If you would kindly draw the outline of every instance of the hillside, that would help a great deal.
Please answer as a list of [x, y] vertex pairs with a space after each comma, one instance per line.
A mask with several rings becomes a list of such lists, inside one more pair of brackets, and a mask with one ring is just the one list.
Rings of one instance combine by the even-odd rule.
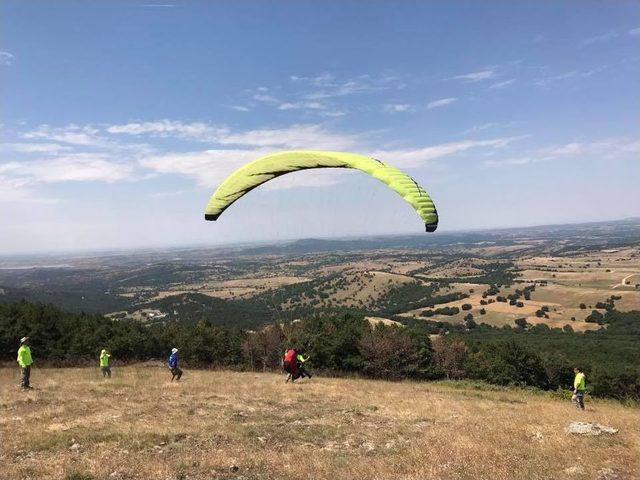
[[55, 304], [69, 311], [107, 314], [114, 318], [127, 318], [144, 323], [191, 323], [204, 320], [213, 324], [257, 328], [274, 321], [291, 320], [316, 315], [348, 313], [386, 318], [398, 322], [443, 322], [465, 326], [471, 317], [476, 324], [514, 327], [516, 320], [579, 331], [599, 329], [597, 314], [604, 314], [610, 298], [619, 311], [640, 310], [640, 223], [631, 221], [472, 232], [447, 233], [434, 236], [403, 236], [332, 240], [306, 240], [285, 244], [255, 247], [177, 249], [92, 255], [0, 258], [0, 302], [28, 300]]
[[[473, 388], [466, 384], [392, 382], [314, 377], [293, 385], [284, 383], [282, 375], [187, 370], [181, 384], [170, 384], [165, 369], [153, 366], [115, 368], [111, 381], [100, 379], [98, 369], [35, 370], [33, 375], [34, 391], [22, 394], [12, 387], [18, 382], [17, 369], [0, 369], [0, 403], [7, 414], [0, 417], [2, 478], [7, 480], [28, 478], [57, 479], [347, 479], [401, 478], [406, 479], [513, 479], [633, 479], [639, 475], [640, 416], [637, 409], [609, 401], [588, 399], [586, 413], [577, 412], [567, 401], [523, 390], [504, 390], [493, 387]], [[563, 431], [571, 421], [593, 421], [621, 429], [612, 437], [575, 437]]]

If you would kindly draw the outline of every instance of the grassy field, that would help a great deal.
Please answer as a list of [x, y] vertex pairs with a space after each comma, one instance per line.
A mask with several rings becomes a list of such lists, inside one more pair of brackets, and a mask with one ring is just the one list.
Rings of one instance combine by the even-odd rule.
[[[112, 380], [102, 380], [97, 369], [34, 370], [32, 379], [36, 389], [27, 393], [18, 391], [18, 369], [0, 369], [0, 439], [0, 478], [4, 479], [250, 479], [484, 479], [636, 479], [640, 473], [640, 411], [613, 402], [588, 399], [587, 412], [578, 412], [566, 401], [535, 392], [474, 387], [468, 384], [426, 383], [394, 383], [366, 380], [315, 378], [287, 385], [280, 374], [187, 371], [181, 384], [171, 384], [165, 368], [138, 366], [115, 369]], [[572, 421], [594, 421], [621, 429], [616, 436], [584, 438], [566, 435], [564, 428]]]

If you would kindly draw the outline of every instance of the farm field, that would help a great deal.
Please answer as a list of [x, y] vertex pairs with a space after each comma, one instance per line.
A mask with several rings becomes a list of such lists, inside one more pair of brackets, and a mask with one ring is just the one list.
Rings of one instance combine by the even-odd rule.
[[[513, 327], [515, 320], [524, 318], [529, 325], [545, 324], [554, 329], [569, 326], [576, 332], [601, 328], [596, 321], [586, 321], [595, 310], [602, 315], [609, 300], [620, 311], [640, 310], [640, 224], [634, 220], [625, 222], [511, 230], [496, 232], [445, 234], [435, 237], [395, 237], [355, 240], [303, 240], [286, 244], [236, 248], [172, 250], [150, 254], [130, 253], [99, 257], [47, 258], [27, 266], [15, 259], [0, 259], [0, 301], [23, 298], [51, 303], [76, 311], [94, 311], [115, 318], [127, 318], [142, 322], [196, 322], [204, 318], [217, 325], [241, 321], [243, 327], [257, 327], [277, 321], [289, 321], [317, 314], [346, 312], [398, 322], [419, 320], [464, 324], [471, 315], [475, 323]], [[434, 311], [443, 308], [457, 308], [459, 313]]]
[[[576, 411], [567, 400], [529, 391], [451, 382], [419, 383], [312, 377], [294, 384], [285, 384], [282, 374], [187, 370], [181, 383], [168, 383], [168, 372], [158, 366], [115, 367], [112, 380], [102, 380], [97, 369], [37, 369], [32, 376], [36, 389], [25, 394], [17, 391], [17, 369], [0, 368], [0, 400], [4, 414], [0, 419], [2, 479], [7, 480], [32, 478], [43, 479], [354, 479], [400, 478], [404, 479], [477, 478], [508, 479], [635, 479], [640, 472], [640, 416], [637, 409], [611, 401], [587, 399], [587, 411]], [[585, 437], [568, 435], [564, 430], [571, 421], [597, 422], [620, 429], [615, 436]]]

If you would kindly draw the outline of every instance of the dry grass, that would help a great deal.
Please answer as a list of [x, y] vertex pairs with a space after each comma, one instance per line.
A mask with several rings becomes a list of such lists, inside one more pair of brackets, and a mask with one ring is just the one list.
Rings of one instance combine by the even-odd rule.
[[[0, 457], [1, 479], [85, 479], [118, 478], [164, 479], [450, 479], [591, 479], [604, 478], [633, 479], [639, 477], [640, 416], [638, 410], [611, 402], [589, 401], [586, 413], [575, 411], [568, 402], [532, 392], [475, 389], [466, 384], [394, 383], [361, 380], [316, 378], [292, 385], [283, 383], [283, 377], [275, 374], [187, 371], [182, 384], [169, 384], [166, 370], [155, 367], [131, 367], [114, 370], [114, 378], [103, 382], [96, 369], [34, 370], [33, 380], [39, 389], [23, 394], [13, 387], [18, 381], [16, 369], [0, 369], [2, 415], [0, 419]], [[621, 429], [616, 436], [585, 438], [569, 436], [563, 430], [572, 420], [595, 421]], [[69, 449], [74, 442], [80, 445], [76, 451]]]

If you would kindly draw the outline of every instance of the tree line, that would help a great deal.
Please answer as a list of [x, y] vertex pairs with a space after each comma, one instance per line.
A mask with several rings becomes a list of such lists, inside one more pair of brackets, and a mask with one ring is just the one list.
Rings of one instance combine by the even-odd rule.
[[84, 365], [96, 362], [100, 349], [110, 349], [116, 363], [164, 359], [173, 347], [179, 347], [184, 363], [194, 367], [217, 367], [252, 370], [271, 370], [279, 368], [281, 356], [287, 347], [301, 348], [310, 357], [312, 368], [334, 375], [356, 374], [371, 378], [395, 380], [476, 379], [499, 385], [513, 385], [550, 390], [571, 388], [574, 363], [580, 363], [586, 370], [591, 393], [598, 396], [640, 400], [640, 360], [637, 346], [640, 339], [640, 312], [621, 313], [614, 310], [605, 313], [606, 330], [581, 334], [538, 326], [529, 330], [522, 328], [495, 328], [482, 323], [473, 328], [433, 322], [414, 322], [406, 326], [372, 325], [361, 316], [349, 314], [316, 315], [294, 322], [272, 324], [254, 331], [203, 321], [186, 324], [176, 322], [148, 325], [129, 320], [116, 320], [93, 314], [69, 313], [51, 305], [22, 301], [0, 304], [0, 360], [14, 361], [19, 339], [29, 335], [36, 364], [56, 366]]

